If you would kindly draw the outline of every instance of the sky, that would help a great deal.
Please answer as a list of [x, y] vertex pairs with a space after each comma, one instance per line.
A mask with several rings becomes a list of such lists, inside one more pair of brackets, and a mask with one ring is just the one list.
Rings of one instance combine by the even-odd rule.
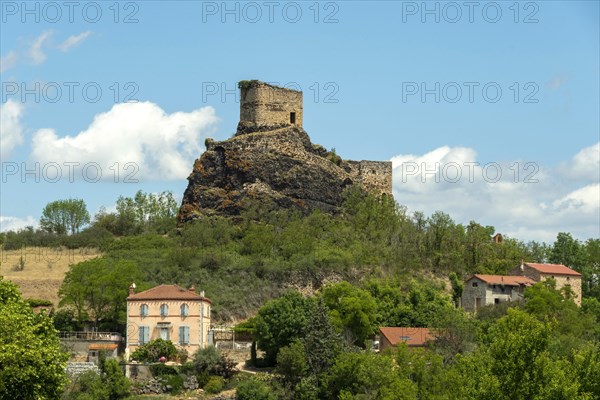
[[194, 160], [201, 156], [207, 136], [221, 141], [233, 135], [239, 119], [238, 80], [256, 79], [304, 91], [304, 127], [313, 141], [335, 151], [345, 159], [390, 160], [393, 164], [393, 197], [410, 212], [446, 212], [459, 224], [475, 220], [515, 239], [553, 242], [558, 232], [570, 232], [580, 240], [600, 237], [600, 10], [598, 1], [461, 2], [414, 1], [186, 1], [28, 2], [0, 0], [0, 156], [1, 160], [0, 231], [36, 226], [46, 203], [65, 198], [83, 198], [93, 216], [102, 207], [112, 210], [119, 195], [132, 196], [139, 190], [151, 192], [171, 191], [181, 200]]

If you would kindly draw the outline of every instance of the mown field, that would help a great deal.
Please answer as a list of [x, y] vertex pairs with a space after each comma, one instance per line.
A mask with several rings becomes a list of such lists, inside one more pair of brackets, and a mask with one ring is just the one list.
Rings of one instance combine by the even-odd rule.
[[[27, 247], [19, 250], [0, 250], [0, 275], [10, 280], [19, 286], [24, 298], [36, 298], [50, 300], [57, 306], [59, 301], [58, 291], [66, 273], [71, 265], [100, 256], [99, 250], [87, 248], [75, 249], [35, 247]], [[23, 270], [17, 270], [20, 264], [23, 265]]]

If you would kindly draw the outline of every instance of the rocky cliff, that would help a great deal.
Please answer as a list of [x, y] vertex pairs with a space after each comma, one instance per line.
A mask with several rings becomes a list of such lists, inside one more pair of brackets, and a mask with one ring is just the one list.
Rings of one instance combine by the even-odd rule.
[[366, 189], [391, 195], [391, 162], [346, 161], [319, 145], [312, 144], [308, 135], [301, 127], [292, 125], [270, 131], [239, 134], [220, 143], [207, 138], [206, 150], [194, 165], [178, 216], [179, 223], [186, 222], [202, 216], [217, 215], [234, 216], [256, 204], [278, 208], [296, 209], [307, 212], [318, 209], [328, 212], [336, 212], [342, 201], [342, 192], [351, 185], [359, 184]]

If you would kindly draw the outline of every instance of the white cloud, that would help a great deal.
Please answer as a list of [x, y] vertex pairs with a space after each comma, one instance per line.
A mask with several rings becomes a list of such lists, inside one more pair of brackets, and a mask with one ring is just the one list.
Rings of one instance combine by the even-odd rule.
[[67, 52], [81, 43], [91, 35], [92, 31], [85, 31], [79, 34], [70, 36], [64, 41], [58, 45], [53, 44], [52, 40], [54, 36], [54, 31], [48, 30], [43, 32], [38, 36], [30, 40], [19, 38], [20, 44], [19, 49], [9, 51], [7, 55], [0, 58], [0, 72], [4, 72], [16, 66], [22, 60], [29, 61], [35, 65], [39, 65], [43, 63], [47, 60], [47, 51], [58, 49], [63, 52]]
[[[189, 112], [176, 112], [168, 115], [158, 105], [148, 102], [116, 104], [107, 112], [97, 115], [88, 127], [74, 136], [59, 137], [53, 129], [41, 129], [33, 135], [31, 158], [39, 162], [77, 162], [81, 164], [97, 163], [100, 167], [104, 179], [114, 179], [115, 162], [120, 164], [121, 176], [136, 170], [132, 178], [136, 179], [157, 180], [185, 179], [191, 171], [193, 162], [204, 150], [203, 140], [213, 131], [218, 120], [212, 107], [205, 107]], [[128, 162], [134, 166], [124, 171], [124, 166]]]
[[549, 169], [535, 163], [529, 164], [519, 160], [495, 163], [478, 162], [474, 149], [459, 147], [454, 148], [446, 146], [435, 149], [422, 155], [399, 155], [392, 158], [394, 196], [399, 203], [407, 206], [410, 211], [424, 211], [427, 215], [439, 210], [449, 213], [457, 223], [468, 223], [471, 219], [486, 225], [494, 225], [497, 231], [525, 240], [554, 241], [558, 232], [567, 231], [582, 239], [600, 236], [600, 190], [597, 155], [599, 145], [594, 145], [580, 151], [569, 164], [572, 168], [569, 173], [578, 175], [579, 180], [564, 182], [565, 164], [555, 169]]
[[18, 145], [22, 144], [23, 140], [23, 132], [20, 120], [23, 112], [23, 104], [20, 103], [13, 100], [8, 100], [6, 103], [0, 104], [0, 157], [3, 161], [7, 159], [14, 148]]
[[28, 58], [36, 65], [42, 64], [47, 58], [44, 47], [46, 43], [51, 37], [54, 33], [51, 31], [45, 31], [34, 39], [31, 44], [27, 52]]
[[18, 57], [17, 53], [13, 50], [12, 50], [5, 56], [0, 58], [0, 73], [4, 72], [9, 69], [13, 67], [16, 63], [18, 59]]
[[35, 229], [38, 225], [38, 221], [34, 217], [30, 216], [23, 218], [14, 217], [8, 216], [0, 216], [0, 232], [3, 232], [11, 230], [13, 231], [17, 231], [24, 228], [28, 226], [33, 226]]
[[83, 32], [78, 35], [73, 35], [68, 38], [62, 43], [57, 47], [61, 50], [61, 51], [66, 52], [70, 50], [72, 48], [80, 44], [81, 43], [90, 36], [92, 32], [90, 31], [86, 31], [84, 32]]
[[561, 163], [559, 171], [568, 178], [578, 180], [598, 180], [600, 176], [600, 142], [599, 142], [591, 146], [585, 148], [580, 151], [567, 163]]

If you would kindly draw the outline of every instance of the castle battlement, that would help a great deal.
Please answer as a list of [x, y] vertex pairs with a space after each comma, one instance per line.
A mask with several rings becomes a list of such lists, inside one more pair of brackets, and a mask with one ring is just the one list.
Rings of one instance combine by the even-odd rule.
[[240, 89], [240, 119], [236, 135], [254, 132], [267, 131], [292, 126], [302, 128], [303, 108], [303, 103], [302, 92], [273, 85], [255, 80], [241, 81], [237, 84]]

